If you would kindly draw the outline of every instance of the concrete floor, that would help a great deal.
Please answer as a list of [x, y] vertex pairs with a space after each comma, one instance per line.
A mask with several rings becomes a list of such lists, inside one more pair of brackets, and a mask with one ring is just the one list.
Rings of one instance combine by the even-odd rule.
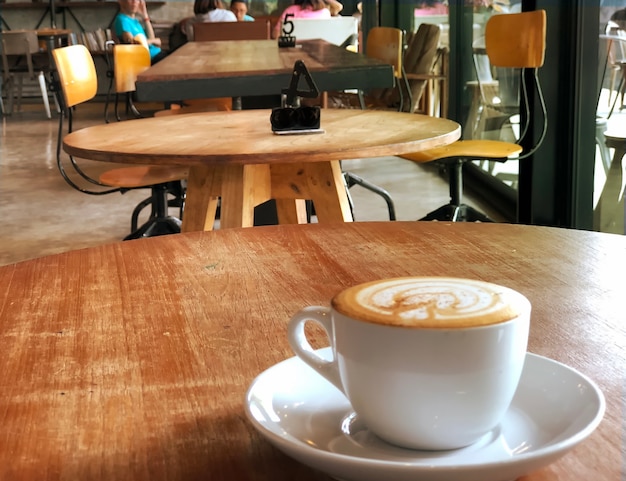
[[[54, 113], [52, 120], [47, 120], [41, 103], [24, 104], [22, 112], [14, 112], [12, 116], [2, 118], [2, 130], [0, 136], [0, 217], [2, 221], [2, 232], [0, 236], [0, 265], [64, 251], [120, 241], [130, 232], [130, 215], [135, 205], [147, 196], [147, 190], [131, 191], [124, 194], [115, 193], [102, 196], [90, 196], [74, 190], [63, 180], [57, 168], [55, 155], [58, 121]], [[342, 163], [344, 168], [388, 190], [395, 201], [398, 220], [416, 220], [448, 201], [448, 186], [434, 165], [420, 165], [393, 156], [375, 159], [347, 160]], [[388, 220], [387, 206], [382, 198], [358, 186], [350, 190], [354, 203], [356, 221]], [[77, 107], [75, 118], [75, 129], [103, 122], [103, 104], [95, 102]], [[496, 214], [473, 201], [469, 194], [465, 200], [497, 218]]]

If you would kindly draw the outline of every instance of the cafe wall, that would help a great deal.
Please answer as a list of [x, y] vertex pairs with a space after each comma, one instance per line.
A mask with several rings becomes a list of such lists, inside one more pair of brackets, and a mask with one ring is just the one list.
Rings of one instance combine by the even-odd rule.
[[[64, 1], [54, 0], [56, 13], [56, 26], [68, 28], [74, 31], [80, 31], [82, 27], [86, 31], [93, 31], [99, 28], [105, 29], [111, 25], [117, 10], [117, 1], [111, 0]], [[7, 28], [7, 23], [10, 29], [32, 29], [38, 27], [51, 27], [50, 15], [46, 11], [50, 0], [26, 2], [22, 0], [0, 0], [0, 14], [6, 23], [2, 25], [3, 30]], [[148, 0], [148, 10], [153, 22], [159, 23], [170, 24], [192, 15], [194, 0], [153, 1]], [[252, 15], [266, 15], [275, 14], [291, 3], [291, 0], [250, 0], [249, 10]], [[224, 0], [225, 5], [229, 5], [229, 0]], [[73, 17], [77, 18], [79, 25]]]
[[[81, 26], [86, 31], [94, 31], [100, 28], [106, 29], [110, 27], [117, 12], [117, 1], [101, 1], [87, 1], [55, 2], [56, 27], [64, 27], [76, 32], [81, 31]], [[47, 11], [49, 2], [35, 2], [27, 3], [8, 0], [0, 5], [0, 13], [6, 23], [3, 28], [8, 24], [11, 29], [32, 29], [38, 27], [51, 27], [50, 15]], [[193, 14], [193, 0], [161, 2], [152, 2], [148, 0], [148, 11], [154, 23], [173, 23]]]

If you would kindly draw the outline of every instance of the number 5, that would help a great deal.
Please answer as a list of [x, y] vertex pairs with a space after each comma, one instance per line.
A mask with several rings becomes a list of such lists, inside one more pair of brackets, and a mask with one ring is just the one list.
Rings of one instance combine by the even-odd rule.
[[[295, 16], [294, 15], [293, 13], [290, 13], [285, 15], [285, 17], [283, 21], [282, 31], [284, 36], [290, 36], [292, 33], [294, 29], [294, 24], [291, 20], [291, 18]], [[289, 27], [289, 29], [286, 28]]]

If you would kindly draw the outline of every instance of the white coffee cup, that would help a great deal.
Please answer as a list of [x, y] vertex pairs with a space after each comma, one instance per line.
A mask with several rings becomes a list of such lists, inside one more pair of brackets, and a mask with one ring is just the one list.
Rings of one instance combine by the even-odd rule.
[[[513, 398], [522, 372], [527, 346], [531, 305], [527, 298], [512, 289], [476, 280], [440, 277], [408, 277], [375, 281], [346, 289], [332, 299], [332, 308], [313, 306], [305, 308], [291, 318], [288, 328], [289, 342], [296, 355], [344, 393], [358, 416], [371, 431], [387, 442], [406, 448], [429, 450], [448, 450], [470, 445], [495, 428], [503, 418]], [[314, 351], [305, 334], [305, 325], [309, 320], [325, 328], [332, 347], [333, 360], [327, 362]]]

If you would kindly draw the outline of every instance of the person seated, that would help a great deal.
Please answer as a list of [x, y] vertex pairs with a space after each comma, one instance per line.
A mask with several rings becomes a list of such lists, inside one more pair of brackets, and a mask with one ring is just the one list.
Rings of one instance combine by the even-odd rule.
[[184, 30], [188, 40], [193, 41], [193, 23], [220, 22], [236, 22], [237, 18], [233, 12], [224, 8], [223, 0], [195, 0], [194, 5], [194, 13], [195, 15], [184, 22]]
[[253, 21], [255, 20], [252, 16], [248, 15], [248, 0], [231, 0], [230, 6], [230, 10], [234, 13], [238, 21]]
[[161, 39], [155, 37], [149, 16], [148, 15], [145, 0], [118, 0], [120, 11], [116, 16], [114, 21], [113, 28], [116, 36], [121, 43], [130, 44], [142, 44], [149, 50], [152, 64], [153, 64], [165, 57], [168, 53], [161, 50]]
[[304, 18], [325, 19], [339, 14], [344, 5], [335, 0], [294, 0], [293, 4], [285, 9], [281, 15], [272, 33], [272, 38], [276, 38], [280, 35], [284, 19], [288, 14], [295, 18]]

